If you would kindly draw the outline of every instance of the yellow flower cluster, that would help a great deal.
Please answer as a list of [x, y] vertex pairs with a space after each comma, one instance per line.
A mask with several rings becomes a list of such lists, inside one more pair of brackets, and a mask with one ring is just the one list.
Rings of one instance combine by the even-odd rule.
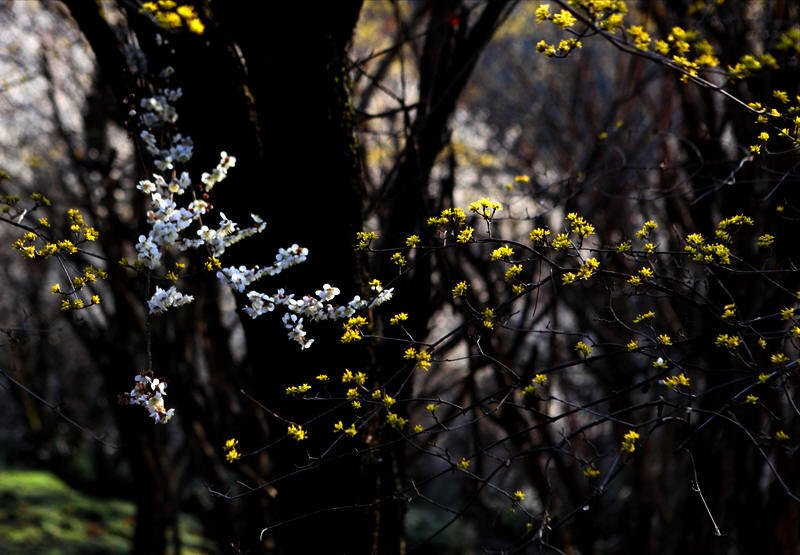
[[301, 394], [308, 392], [311, 388], [310, 384], [304, 383], [302, 385], [294, 386], [290, 386], [286, 388], [286, 394], [290, 395], [294, 395]]
[[364, 250], [368, 248], [371, 241], [378, 238], [377, 232], [372, 231], [368, 232], [362, 231], [356, 234], [356, 250]]
[[522, 395], [528, 395], [532, 393], [536, 390], [537, 386], [544, 385], [547, 381], [547, 377], [542, 374], [536, 374], [531, 381], [532, 382], [522, 389]]
[[690, 384], [690, 379], [682, 373], [677, 375], [664, 378], [663, 382], [665, 386], [669, 387], [670, 389], [677, 390], [679, 386], [683, 386], [688, 387]]
[[333, 428], [335, 432], [342, 432], [346, 435], [350, 437], [354, 437], [357, 433], [357, 429], [356, 429], [354, 424], [352, 424], [347, 428], [345, 428], [341, 420], [335, 423]]
[[709, 263], [714, 262], [715, 257], [718, 262], [722, 264], [730, 264], [730, 250], [724, 245], [720, 243], [708, 244], [701, 234], [695, 233], [687, 236], [685, 240], [687, 244], [684, 248], [684, 251], [690, 254], [690, 258], [695, 261]]
[[589, 236], [595, 233], [595, 229], [593, 225], [589, 224], [584, 218], [579, 216], [575, 213], [567, 213], [566, 219], [569, 223], [570, 231], [578, 235], [582, 238]]
[[630, 453], [634, 452], [636, 447], [636, 443], [639, 438], [640, 437], [638, 433], [630, 429], [623, 437], [622, 441], [621, 446], [622, 451]]
[[647, 220], [643, 225], [636, 233], [637, 238], [642, 239], [642, 240], [648, 237], [650, 233], [658, 227], [657, 223], [652, 220]]
[[555, 250], [563, 250], [568, 248], [572, 246], [572, 242], [571, 242], [566, 234], [560, 233], [554, 238], [551, 244]]
[[341, 381], [343, 383], [354, 383], [360, 386], [364, 385], [367, 377], [366, 373], [360, 371], [355, 373], [348, 369], [345, 369]]
[[459, 208], [443, 209], [439, 217], [432, 217], [427, 220], [427, 224], [430, 226], [444, 225], [451, 224], [458, 226], [463, 225], [466, 220], [466, 214]]
[[395, 413], [391, 412], [387, 412], [387, 424], [396, 429], [400, 429], [404, 427], [408, 422], [406, 418], [401, 417]]
[[408, 314], [404, 312], [403, 312], [395, 314], [393, 317], [390, 318], [390, 325], [399, 325], [401, 321], [402, 322], [408, 320]]
[[418, 235], [412, 235], [407, 238], [405, 242], [407, 247], [411, 247], [412, 248], [418, 246], [420, 243], [420, 239]]
[[490, 260], [494, 261], [498, 260], [502, 258], [510, 258], [514, 253], [513, 249], [507, 246], [502, 246], [494, 249], [490, 255]]
[[176, 1], [170, 0], [145, 1], [141, 7], [141, 11], [152, 16], [157, 24], [164, 29], [172, 30], [176, 30], [184, 27], [192, 33], [200, 35], [204, 34], [205, 26], [198, 16], [193, 6], [185, 4], [178, 5]]
[[494, 328], [493, 320], [495, 317], [495, 313], [492, 308], [486, 307], [482, 313], [483, 321], [483, 326], [490, 330]]
[[580, 341], [574, 346], [574, 350], [576, 351], [585, 358], [589, 357], [592, 351], [591, 347], [583, 342], [584, 341]]
[[469, 206], [469, 210], [477, 214], [486, 220], [491, 220], [496, 212], [502, 210], [502, 206], [500, 202], [489, 199], [485, 197], [473, 202]]
[[651, 42], [650, 34], [646, 32], [642, 26], [638, 25], [628, 27], [627, 32], [633, 40], [634, 46], [638, 49], [643, 51], [647, 49]]
[[466, 243], [470, 241], [473, 235], [474, 229], [471, 227], [467, 226], [460, 231], [457, 236], [457, 242], [462, 243]]
[[738, 336], [734, 335], [733, 336], [726, 334], [719, 334], [715, 340], [714, 344], [719, 347], [724, 347], [730, 349], [734, 349], [741, 345], [742, 341]]
[[466, 281], [461, 281], [454, 286], [452, 290], [452, 294], [453, 298], [464, 296], [469, 285]]
[[522, 272], [522, 264], [517, 264], [509, 267], [504, 276], [504, 281], [509, 281], [513, 279], [517, 276]]
[[587, 465], [584, 469], [582, 474], [588, 478], [594, 478], [600, 475], [600, 471], [593, 466], [591, 465]]
[[723, 313], [722, 312], [721, 318], [726, 319], [731, 318], [736, 315], [736, 309], [735, 304], [729, 304], [724, 306]]
[[225, 457], [227, 462], [231, 463], [241, 457], [241, 454], [237, 451], [236, 446], [239, 442], [234, 438], [230, 438], [224, 443], [223, 449], [225, 452]]
[[543, 228], [536, 228], [530, 232], [529, 237], [532, 242], [537, 242], [541, 243], [545, 242], [546, 238], [551, 233], [549, 229]]
[[633, 319], [633, 323], [637, 324], [649, 319], [651, 319], [655, 317], [655, 312], [653, 311], [648, 311], [648, 312], [640, 314], [639, 314]]
[[298, 442], [304, 440], [308, 437], [308, 433], [300, 425], [290, 424], [287, 430], [288, 435]]
[[400, 253], [398, 252], [393, 254], [390, 258], [391, 261], [396, 265], [400, 267], [404, 267], [407, 263], [407, 259]]
[[763, 234], [757, 238], [757, 246], [762, 247], [767, 247], [771, 246], [774, 242], [775, 238], [772, 234]]

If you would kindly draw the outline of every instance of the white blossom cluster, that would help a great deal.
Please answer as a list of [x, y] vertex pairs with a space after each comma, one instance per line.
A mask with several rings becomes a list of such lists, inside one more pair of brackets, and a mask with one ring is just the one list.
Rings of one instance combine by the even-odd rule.
[[142, 406], [148, 412], [150, 417], [157, 423], [165, 424], [174, 416], [175, 408], [166, 409], [164, 401], [165, 393], [167, 385], [163, 379], [153, 378], [149, 372], [142, 372], [135, 377], [135, 384], [132, 390], [129, 392], [127, 400], [129, 404]]
[[352, 317], [360, 310], [364, 308], [379, 305], [391, 299], [393, 292], [393, 288], [387, 289], [377, 286], [378, 295], [370, 302], [357, 295], [345, 305], [335, 305], [330, 302], [341, 293], [338, 288], [325, 284], [322, 289], [315, 292], [315, 296], [307, 295], [296, 301], [294, 294], [287, 294], [283, 289], [279, 289], [274, 295], [269, 295], [255, 291], [248, 292], [247, 297], [251, 304], [242, 309], [252, 318], [271, 312], [278, 306], [284, 306], [286, 311], [282, 317], [283, 324], [289, 331], [288, 335], [290, 339], [298, 343], [302, 349], [308, 348], [314, 343], [314, 338], [308, 338], [303, 326], [304, 317], [315, 322], [326, 320], [338, 320]]
[[[237, 292], [246, 294], [249, 304], [242, 309], [253, 319], [282, 306], [284, 312], [282, 320], [290, 338], [306, 350], [314, 343], [303, 327], [304, 320], [313, 322], [350, 318], [360, 310], [383, 303], [391, 298], [393, 290], [373, 285], [374, 298], [369, 300], [356, 296], [344, 305], [335, 305], [332, 301], [341, 293], [338, 288], [326, 284], [312, 296], [306, 295], [299, 299], [281, 289], [272, 295], [246, 289], [263, 276], [273, 276], [307, 260], [308, 250], [295, 244], [286, 249], [280, 248], [272, 264], [265, 267], [220, 267], [218, 258], [232, 245], [265, 229], [265, 221], [251, 213], [252, 225], [243, 229], [220, 212], [219, 226], [211, 228], [202, 221], [213, 208], [208, 199], [208, 194], [216, 184], [224, 180], [237, 159], [223, 151], [215, 168], [209, 172], [204, 172], [195, 188], [188, 172], [178, 173], [174, 165], [188, 162], [193, 153], [192, 138], [170, 133], [179, 116], [172, 103], [180, 98], [182, 90], [163, 89], [153, 96], [140, 100], [141, 115], [131, 109], [130, 116], [138, 116], [144, 128], [139, 135], [146, 149], [154, 159], [154, 165], [169, 176], [154, 174], [152, 180], [141, 180], [136, 188], [149, 197], [150, 206], [147, 212], [148, 235], [140, 235], [136, 247], [138, 264], [151, 270], [161, 267], [164, 251], [171, 248], [179, 252], [203, 248], [209, 253], [209, 264], [217, 264], [217, 277]], [[151, 378], [149, 372], [136, 376], [136, 384], [128, 396], [130, 404], [141, 404], [157, 422], [166, 422], [173, 416], [174, 409], [165, 410], [163, 401], [165, 381]], [[157, 286], [147, 303], [150, 314], [159, 314], [194, 301], [193, 296], [179, 292], [174, 285], [166, 289]], [[162, 148], [153, 131], [158, 129], [168, 146]], [[162, 78], [170, 77], [174, 70], [168, 68], [161, 73]]]
[[148, 302], [147, 302], [150, 314], [159, 314], [164, 312], [168, 309], [174, 307], [178, 307], [189, 303], [193, 301], [194, 297], [190, 295], [185, 295], [177, 291], [174, 285], [168, 289], [164, 290], [157, 286], [154, 294]]

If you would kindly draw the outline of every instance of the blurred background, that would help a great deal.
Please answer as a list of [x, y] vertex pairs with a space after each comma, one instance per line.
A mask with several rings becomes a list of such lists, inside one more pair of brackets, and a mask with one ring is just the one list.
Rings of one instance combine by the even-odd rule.
[[[206, 32], [159, 28], [139, 2], [0, 1], [0, 195], [46, 194], [54, 206], [37, 212], [64, 230], [67, 208], [79, 208], [102, 237], [91, 250], [104, 260], [76, 257], [76, 269], [91, 261], [110, 275], [95, 287], [103, 302], [93, 309], [62, 313], [50, 287], [64, 277], [59, 264], [22, 259], [11, 246], [21, 230], [0, 224], [0, 332], [0, 551], [11, 553], [301, 553], [306, 552], [455, 553], [566, 552], [798, 553], [797, 428], [793, 370], [759, 393], [762, 404], [751, 411], [733, 396], [781, 348], [795, 358], [795, 346], [785, 342], [788, 322], [754, 321], [794, 303], [798, 175], [795, 143], [769, 142], [769, 156], [754, 157], [749, 147], [764, 127], [748, 109], [710, 89], [721, 84], [741, 101], [780, 106], [774, 90], [788, 91], [787, 122], [798, 104], [799, 8], [792, 2], [629, 2], [627, 19], [666, 39], [677, 26], [698, 31], [691, 53], [712, 48], [720, 66], [703, 74], [712, 88], [681, 82], [679, 73], [587, 31], [580, 48], [563, 58], [542, 56], [535, 45], [567, 36], [549, 22], [536, 24], [538, 2], [443, 0], [349, 2], [333, 7], [187, 1], [201, 16]], [[156, 75], [169, 64], [184, 92], [177, 129], [195, 139], [192, 176], [213, 167], [223, 149], [239, 159], [213, 204], [237, 222], [256, 212], [269, 222], [266, 234], [231, 250], [231, 264], [269, 264], [276, 249], [297, 242], [312, 252], [307, 266], [263, 286], [311, 293], [325, 282], [366, 297], [372, 277], [396, 288], [391, 310], [410, 314], [407, 332], [417, 343], [436, 345], [435, 366], [427, 373], [410, 368], [396, 342], [342, 346], [340, 326], [318, 327], [315, 348], [300, 354], [276, 317], [252, 322], [235, 309], [243, 301], [205, 274], [186, 279], [197, 303], [147, 324], [145, 280], [119, 265], [144, 231], [145, 203], [134, 185], [154, 172], [127, 110], [153, 91]], [[664, 255], [650, 260], [664, 288], [634, 291], [612, 275], [594, 285], [532, 287], [516, 297], [484, 244], [409, 255], [412, 269], [400, 275], [384, 253], [353, 253], [354, 236], [363, 229], [379, 231], [376, 249], [400, 248], [412, 233], [436, 241], [427, 219], [485, 196], [503, 203], [493, 234], [525, 242], [534, 226], [561, 230], [566, 213], [576, 212], [595, 225], [597, 257], [616, 272], [635, 273], [645, 259], [614, 257], [613, 249], [651, 219], [660, 225], [652, 239]], [[398, 399], [397, 413], [427, 431], [417, 440], [361, 413], [358, 444], [337, 441], [330, 423], [353, 416], [335, 383], [345, 368], [362, 369]], [[752, 240], [736, 242], [738, 271], [692, 266], [680, 255], [689, 232], [713, 236], [720, 220], [741, 212], [755, 219], [752, 236], [773, 232], [779, 239], [766, 255]], [[152, 334], [153, 372], [168, 379], [168, 403], [178, 413], [169, 426], [154, 426], [139, 409], [116, 403], [146, 364], [146, 333]], [[735, 357], [711, 346], [718, 332], [730, 331], [718, 314], [733, 299], [749, 338], [766, 338], [769, 348]], [[653, 308], [678, 347], [630, 353], [623, 347], [635, 336], [644, 344], [657, 330], [621, 324]], [[651, 362], [661, 355], [691, 376], [694, 397], [668, 397]], [[473, 306], [498, 307], [498, 332], [486, 337], [472, 307], [452, 299], [451, 288], [468, 279]], [[619, 465], [614, 453], [625, 430], [641, 425], [643, 441], [634, 463]], [[285, 387], [310, 381], [328, 372], [334, 383], [306, 401], [287, 397]], [[728, 83], [723, 71], [747, 55], [758, 57], [761, 71]], [[306, 423], [313, 439], [302, 446], [287, 439], [284, 419]], [[526, 398], [519, 391], [543, 370], [548, 374], [547, 392]], [[523, 262], [531, 283], [546, 279], [552, 270], [534, 257]], [[580, 339], [604, 356], [582, 366], [571, 347]], [[688, 405], [705, 414], [725, 414], [710, 426], [685, 415]], [[392, 336], [387, 314], [375, 316], [371, 334]], [[242, 460], [227, 464], [223, 445], [238, 438]], [[470, 475], [452, 470], [461, 457], [471, 460]], [[788, 431], [789, 442], [772, 441], [777, 429]], [[666, 410], [675, 424], [656, 425]]]

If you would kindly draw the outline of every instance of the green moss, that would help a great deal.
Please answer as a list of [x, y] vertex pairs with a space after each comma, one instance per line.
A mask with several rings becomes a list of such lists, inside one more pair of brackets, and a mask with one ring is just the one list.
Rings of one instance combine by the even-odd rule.
[[[73, 553], [129, 553], [135, 517], [135, 506], [127, 501], [99, 499], [86, 496], [72, 489], [51, 473], [40, 471], [1, 471], [0, 476], [0, 535], [4, 554], [36, 553], [68, 554]], [[211, 551], [202, 537], [199, 523], [191, 517], [181, 516], [179, 525], [185, 554], [207, 553]]]

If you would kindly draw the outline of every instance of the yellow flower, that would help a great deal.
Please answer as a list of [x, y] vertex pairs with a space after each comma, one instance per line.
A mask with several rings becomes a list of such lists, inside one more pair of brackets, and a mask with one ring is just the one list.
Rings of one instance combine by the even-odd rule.
[[495, 318], [495, 314], [493, 309], [488, 307], [484, 309], [482, 314], [483, 318], [483, 326], [489, 329], [493, 329], [494, 327], [492, 320]]
[[758, 397], [754, 395], [750, 394], [746, 396], [745, 402], [748, 404], [754, 404], [758, 401]]
[[288, 435], [297, 441], [302, 441], [308, 437], [307, 431], [303, 430], [302, 426], [291, 424], [287, 430]]
[[466, 291], [469, 286], [466, 281], [462, 281], [458, 283], [452, 290], [453, 298], [460, 297], [464, 295]]
[[458, 464], [457, 465], [459, 469], [464, 470], [466, 471], [469, 467], [470, 465], [470, 461], [463, 457], [462, 457]]
[[298, 386], [290, 386], [286, 388], [286, 394], [291, 395], [302, 394], [308, 392], [311, 388], [310, 384], [305, 383]]
[[722, 313], [721, 318], [725, 319], [733, 317], [736, 313], [736, 309], [734, 304], [727, 304], [729, 305], [725, 305], [723, 315]]
[[647, 237], [653, 230], [657, 229], [658, 226], [656, 222], [652, 220], [647, 220], [643, 225], [636, 233], [636, 235], [639, 239], [643, 239]]
[[690, 379], [682, 373], [677, 375], [664, 378], [663, 383], [668, 387], [673, 390], [677, 390], [679, 386], [683, 386], [688, 387], [690, 384]]
[[591, 356], [591, 347], [586, 344], [582, 341], [580, 341], [574, 346], [574, 350], [581, 354], [585, 358]]
[[667, 346], [671, 346], [672, 344], [671, 338], [667, 335], [665, 334], [661, 334], [657, 336], [657, 341], [661, 344]]
[[516, 501], [521, 502], [525, 499], [525, 494], [520, 490], [516, 490], [513, 495]]
[[402, 254], [398, 252], [399, 253], [394, 253], [390, 258], [391, 261], [396, 265], [400, 267], [402, 267], [406, 265], [407, 264], [407, 260]]
[[408, 319], [408, 314], [404, 312], [402, 312], [394, 315], [390, 320], [390, 325], [397, 325], [401, 322], [409, 320]]
[[399, 429], [405, 426], [407, 422], [407, 419], [403, 418], [392, 412], [387, 412], [387, 424], [396, 429]]
[[773, 235], [767, 234], [763, 234], [757, 238], [757, 246], [762, 247], [768, 247], [773, 244], [775, 239]]
[[595, 228], [582, 217], [579, 216], [575, 213], [570, 213], [564, 218], [570, 223], [570, 231], [584, 238], [595, 233]]
[[782, 353], [776, 353], [778, 354], [773, 354], [770, 358], [771, 362], [774, 364], [782, 364], [786, 362], [788, 362], [789, 358], [786, 354]]
[[549, 229], [543, 228], [535, 228], [530, 232], [529, 237], [532, 242], [544, 242], [547, 236], [551, 233]]
[[413, 247], [411, 248], [418, 246], [420, 243], [420, 239], [418, 235], [412, 235], [407, 238], [405, 242], [407, 247]]
[[569, 11], [565, 10], [561, 10], [560, 12], [552, 16], [552, 21], [562, 29], [572, 26], [577, 20]]
[[357, 233], [356, 238], [356, 250], [363, 250], [367, 248], [372, 240], [377, 239], [378, 236], [376, 232], [366, 232], [362, 231]]
[[589, 478], [594, 478], [600, 475], [600, 471], [593, 466], [592, 465], [588, 465], [584, 468], [583, 473], [583, 475]]
[[490, 255], [490, 260], [494, 261], [498, 260], [502, 258], [507, 258], [511, 257], [514, 253], [513, 249], [507, 246], [502, 246], [492, 251]]
[[537, 7], [535, 14], [536, 23], [540, 23], [549, 19], [551, 15], [549, 11], [551, 5], [547, 4], [542, 4]]
[[419, 368], [423, 370], [428, 371], [431, 365], [431, 354], [427, 351], [419, 351], [416, 355], [416, 368]]
[[662, 369], [666, 369], [668, 368], [668, 364], [662, 357], [658, 357], [658, 359], [651, 364], [655, 368]]
[[640, 437], [638, 433], [630, 429], [624, 436], [621, 445], [621, 449], [626, 452], [631, 453], [635, 451], [636, 446], [636, 442]]
[[230, 449], [230, 450], [226, 452], [225, 457], [227, 462], [231, 463], [237, 460], [241, 457], [241, 455], [237, 450], [235, 447]]
[[652, 311], [648, 311], [648, 312], [637, 315], [633, 320], [633, 323], [640, 323], [645, 320], [654, 318], [656, 314]]
[[505, 281], [509, 281], [514, 278], [522, 272], [522, 264], [517, 264], [509, 267], [505, 274], [504, 279]]
[[782, 430], [778, 430], [775, 434], [775, 439], [779, 441], [784, 441], [789, 439], [789, 435], [785, 432]]
[[502, 204], [484, 197], [474, 202], [469, 205], [469, 210], [479, 215], [488, 221], [493, 217], [496, 211], [502, 210]]
[[738, 347], [742, 342], [740, 338], [736, 335], [720, 334], [715, 340], [715, 346], [725, 347], [731, 349]]
[[197, 18], [194, 18], [187, 20], [187, 26], [190, 32], [195, 34], [202, 35], [204, 32], [205, 27], [203, 23]]
[[572, 246], [572, 242], [571, 242], [566, 234], [559, 233], [551, 243], [553, 247], [557, 250], [562, 250]]
[[457, 242], [461, 243], [465, 243], [469, 242], [472, 237], [474, 230], [472, 227], [466, 227], [458, 233]]

